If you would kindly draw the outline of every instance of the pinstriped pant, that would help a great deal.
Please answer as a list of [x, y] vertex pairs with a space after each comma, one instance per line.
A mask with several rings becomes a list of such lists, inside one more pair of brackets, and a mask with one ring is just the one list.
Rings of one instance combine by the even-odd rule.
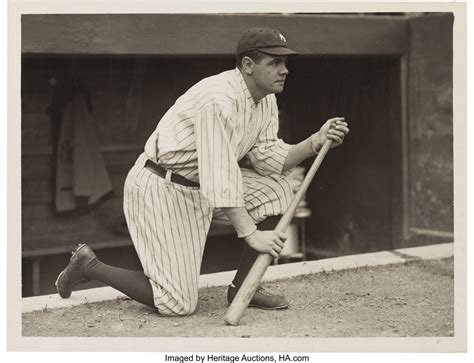
[[[211, 222], [228, 224], [229, 222], [221, 210], [211, 208], [197, 187], [189, 187], [176, 184], [159, 177], [144, 167], [146, 156], [142, 154], [130, 171], [124, 184], [124, 212], [131, 237], [145, 274], [149, 278], [153, 291], [155, 305], [162, 315], [185, 315], [192, 314], [196, 308], [198, 300], [198, 280], [205, 243]], [[275, 178], [263, 177], [249, 169], [242, 169], [245, 205], [256, 224], [269, 216], [282, 214], [287, 208], [291, 200], [292, 194], [291, 187], [286, 178]]]

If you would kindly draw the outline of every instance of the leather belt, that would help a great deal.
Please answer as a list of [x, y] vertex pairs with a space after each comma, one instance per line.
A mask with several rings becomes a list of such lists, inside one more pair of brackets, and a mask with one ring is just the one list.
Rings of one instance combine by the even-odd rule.
[[[170, 178], [171, 182], [185, 186], [194, 187], [200, 187], [200, 184], [196, 182], [191, 181], [177, 174], [173, 173], [171, 173], [171, 177]], [[165, 180], [166, 176], [167, 170], [150, 160], [146, 160], [145, 167], [156, 174], [157, 175]]]

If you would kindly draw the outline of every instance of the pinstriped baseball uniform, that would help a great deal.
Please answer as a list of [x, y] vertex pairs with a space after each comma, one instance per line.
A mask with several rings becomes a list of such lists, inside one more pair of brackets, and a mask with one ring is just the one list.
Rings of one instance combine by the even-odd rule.
[[[269, 216], [282, 214], [286, 209], [292, 196], [291, 187], [285, 176], [290, 172], [281, 173], [290, 146], [277, 137], [278, 125], [278, 111], [275, 95], [269, 95], [255, 103], [238, 68], [202, 80], [182, 95], [163, 117], [145, 145], [144, 151], [128, 174], [124, 189], [124, 211], [135, 248], [153, 289], [155, 305], [163, 315], [190, 315], [196, 308], [198, 297], [197, 286], [205, 242], [211, 222], [230, 223], [220, 208], [231, 207], [245, 207], [256, 224]], [[200, 187], [190, 187], [171, 182], [169, 177], [161, 178], [143, 166], [147, 160], [151, 160], [164, 168], [189, 180], [200, 183]], [[239, 168], [239, 163], [246, 156], [254, 169]]]

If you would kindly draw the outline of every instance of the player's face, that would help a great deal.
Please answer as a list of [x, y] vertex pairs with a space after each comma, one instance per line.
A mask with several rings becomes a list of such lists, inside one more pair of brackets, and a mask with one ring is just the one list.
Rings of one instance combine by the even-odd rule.
[[265, 95], [275, 93], [279, 93], [283, 91], [286, 78], [289, 72], [287, 68], [287, 56], [279, 56], [265, 55], [259, 62], [254, 64], [253, 73], [253, 78], [257, 87], [258, 87], [261, 93]]

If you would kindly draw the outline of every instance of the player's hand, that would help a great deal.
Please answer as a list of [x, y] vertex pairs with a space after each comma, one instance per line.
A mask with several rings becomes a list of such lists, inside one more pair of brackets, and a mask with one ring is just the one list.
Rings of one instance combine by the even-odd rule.
[[344, 138], [349, 132], [348, 125], [344, 117], [336, 117], [328, 120], [326, 122], [320, 129], [320, 130], [311, 136], [311, 142], [313, 149], [315, 153], [319, 151], [324, 143], [329, 139], [333, 141], [331, 148], [337, 147], [343, 143]]
[[277, 258], [284, 246], [284, 242], [287, 238], [287, 234], [273, 230], [263, 231], [257, 230], [247, 237], [245, 239], [249, 246], [255, 250], [261, 253], [265, 253], [270, 254], [273, 258]]

